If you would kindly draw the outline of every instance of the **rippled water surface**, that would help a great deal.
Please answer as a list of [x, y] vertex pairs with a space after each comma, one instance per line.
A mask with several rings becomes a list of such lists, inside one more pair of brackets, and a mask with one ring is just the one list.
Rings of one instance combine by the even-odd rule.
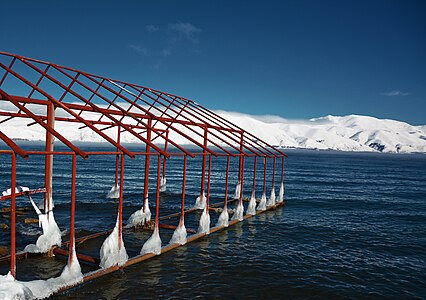
[[[286, 163], [286, 206], [275, 211], [265, 213], [155, 258], [92, 281], [56, 298], [101, 299], [180, 298], [206, 297], [211, 298], [324, 298], [426, 298], [426, 156], [302, 151], [288, 151], [290, 156]], [[78, 170], [77, 235], [113, 228], [115, 221], [117, 203], [105, 197], [114, 179], [114, 159], [98, 157], [79, 162]], [[56, 160], [54, 185], [58, 223], [62, 230], [67, 228], [70, 184], [70, 158]], [[143, 180], [143, 157], [135, 160], [126, 159], [124, 214], [124, 220], [141, 204]], [[182, 166], [181, 158], [173, 158], [168, 163], [168, 191], [162, 195], [160, 215], [179, 210]], [[44, 170], [35, 168], [40, 165], [40, 160], [30, 159], [27, 163], [19, 162], [18, 184], [34, 187], [42, 186]], [[212, 188], [212, 203], [223, 200], [225, 163], [220, 159], [213, 159]], [[187, 207], [192, 206], [199, 189], [200, 160], [192, 160], [188, 167]], [[44, 278], [58, 275], [65, 261], [44, 258], [42, 266], [36, 259], [28, 262]], [[124, 240], [131, 256], [136, 255], [148, 234], [125, 233]], [[39, 229], [35, 226], [19, 225], [20, 248], [28, 242], [33, 242]], [[8, 185], [8, 159], [2, 157], [1, 166], [0, 189]], [[245, 196], [250, 196], [252, 160], [246, 160]], [[18, 278], [27, 280], [33, 279], [29, 267], [19, 263]], [[90, 247], [78, 249], [95, 256], [99, 245], [94, 242]], [[231, 185], [235, 188], [237, 159], [232, 164]], [[161, 234], [164, 245], [168, 242], [171, 233], [162, 229]], [[198, 219], [196, 214], [193, 220], [188, 218], [187, 227], [196, 228]], [[257, 196], [260, 197], [262, 170], [258, 174]], [[1, 243], [7, 243], [7, 234], [0, 231]], [[212, 211], [212, 223], [218, 218]], [[277, 185], [281, 178], [277, 170]], [[271, 178], [269, 164], [267, 176]]]

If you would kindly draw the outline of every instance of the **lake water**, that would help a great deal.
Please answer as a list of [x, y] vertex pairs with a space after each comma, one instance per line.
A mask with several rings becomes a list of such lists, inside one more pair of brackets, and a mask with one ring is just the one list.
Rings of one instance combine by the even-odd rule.
[[[426, 299], [426, 155], [400, 155], [289, 150], [286, 165], [286, 207], [260, 215], [160, 256], [95, 280], [57, 297], [79, 299], [202, 298], [304, 298], [322, 299], [339, 298], [413, 298]], [[81, 235], [114, 228], [117, 203], [104, 197], [114, 182], [114, 158], [110, 156], [78, 160], [77, 205], [76, 234]], [[61, 229], [66, 230], [69, 220], [68, 216], [70, 192], [70, 157], [55, 160], [54, 194], [56, 219]], [[124, 220], [141, 205], [143, 181], [143, 157], [132, 160], [126, 158], [124, 212]], [[178, 211], [180, 202], [182, 158], [173, 158], [168, 163], [167, 192], [162, 194], [160, 215]], [[18, 263], [18, 279], [25, 280], [58, 276], [65, 263], [64, 259], [38, 258]], [[18, 161], [18, 184], [34, 188], [41, 187], [44, 181], [40, 158], [33, 157], [26, 162]], [[199, 190], [200, 159], [189, 160], [186, 199], [187, 208], [191, 207]], [[212, 203], [223, 201], [225, 161], [214, 158], [213, 162], [212, 183]], [[130, 256], [136, 255], [150, 234], [130, 231], [124, 233], [124, 241]], [[18, 248], [22, 249], [28, 242], [34, 242], [40, 231], [35, 225], [24, 225], [20, 223], [18, 227]], [[0, 157], [0, 190], [9, 186], [9, 157], [4, 155]], [[77, 248], [82, 253], [97, 255], [102, 239]], [[247, 159], [245, 196], [250, 196], [252, 162]], [[235, 187], [237, 161], [237, 157], [232, 161], [231, 186]], [[197, 228], [198, 214], [187, 218], [187, 227]], [[162, 244], [167, 244], [172, 232], [161, 229]], [[262, 170], [259, 162], [257, 196], [260, 198]], [[7, 232], [0, 231], [0, 244], [8, 244]], [[28, 200], [19, 199], [20, 206], [28, 206]], [[0, 265], [0, 273], [4, 274], [8, 266]], [[151, 190], [151, 210], [155, 209]], [[218, 217], [212, 212], [212, 224]], [[177, 220], [171, 220], [171, 224], [177, 225]], [[277, 172], [276, 185], [280, 179]], [[271, 169], [268, 165], [268, 180]], [[85, 266], [85, 271], [94, 270]]]

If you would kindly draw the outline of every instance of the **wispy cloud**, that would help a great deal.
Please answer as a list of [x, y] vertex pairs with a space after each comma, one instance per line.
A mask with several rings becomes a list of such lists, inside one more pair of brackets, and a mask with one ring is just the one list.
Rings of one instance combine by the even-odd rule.
[[379, 93], [384, 96], [389, 96], [391, 97], [396, 96], [406, 96], [410, 94], [406, 92], [402, 92], [398, 90], [393, 90], [395, 91], [385, 92]]
[[149, 60], [144, 58], [144, 64], [150, 65], [153, 69], [158, 70], [170, 60], [174, 58], [177, 59], [178, 55], [184, 53], [200, 54], [199, 45], [200, 41], [199, 40], [202, 30], [189, 22], [177, 22], [175, 23], [170, 23], [157, 26], [152, 24], [145, 25], [145, 30], [150, 34], [145, 34], [144, 39], [144, 45], [149, 45], [148, 49], [134, 42], [126, 46], [141, 57], [149, 57]]
[[148, 32], [153, 33], [159, 31], [160, 28], [157, 26], [150, 24], [148, 25], [146, 25], [145, 28]]
[[186, 23], [180, 22], [172, 24], [169, 24], [169, 29], [174, 32], [177, 33], [179, 38], [185, 38], [185, 39], [190, 41], [195, 44], [199, 43], [197, 36], [202, 30], [198, 28], [192, 24], [187, 22]]
[[145, 48], [138, 45], [129, 44], [128, 47], [136, 52], [138, 55], [143, 56], [148, 56], [149, 54], [149, 50]]
[[162, 54], [164, 57], [168, 57], [168, 56], [172, 55], [172, 50], [167, 48], [166, 48], [162, 50]]

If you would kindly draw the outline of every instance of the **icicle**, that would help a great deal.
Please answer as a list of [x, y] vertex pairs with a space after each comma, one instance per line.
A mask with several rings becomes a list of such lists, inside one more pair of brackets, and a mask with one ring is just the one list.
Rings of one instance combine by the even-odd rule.
[[199, 209], [204, 209], [206, 205], [206, 197], [204, 191], [203, 192], [200, 196], [199, 195], [196, 199], [196, 201], [194, 207], [194, 208]]
[[241, 188], [241, 182], [240, 180], [236, 186], [234, 197], [234, 199], [238, 199], [240, 198]]
[[245, 218], [243, 218], [244, 211], [244, 207], [242, 202], [239, 202], [236, 208], [234, 215], [232, 216], [232, 220], [237, 220], [241, 221]]
[[216, 226], [218, 227], [225, 226], [223, 227], [228, 227], [229, 223], [229, 215], [227, 207], [225, 207], [221, 213], [217, 222]]
[[40, 224], [44, 233], [37, 239], [36, 244], [31, 244], [27, 245], [24, 249], [25, 252], [36, 253], [45, 253], [49, 251], [54, 245], [60, 246], [62, 241], [61, 236], [61, 232], [54, 218], [53, 209], [46, 214], [39, 214], [39, 226]]
[[269, 199], [268, 200], [266, 205], [267, 207], [275, 205], [275, 199], [276, 199], [275, 195], [275, 191], [274, 186], [271, 191], [271, 194]]
[[283, 202], [284, 200], [284, 185], [285, 184], [281, 183], [279, 194], [279, 197], [278, 202]]
[[[119, 236], [119, 229], [118, 231], [119, 223], [119, 219], [117, 215], [117, 220], [114, 229], [110, 235], [106, 238], [100, 250], [100, 260], [101, 258], [100, 267], [104, 269], [111, 267], [116, 265], [121, 266], [125, 264], [128, 260], [128, 256], [123, 241], [122, 236]], [[121, 240], [120, 246], [120, 250], [118, 242], [120, 238], [120, 242]]]
[[206, 207], [205, 207], [201, 215], [199, 223], [198, 233], [204, 233], [209, 234], [210, 232], [210, 216], [208, 211]]
[[141, 250], [140, 254], [143, 255], [149, 253], [153, 253], [157, 255], [161, 254], [161, 240], [158, 227], [155, 227], [152, 235], [144, 244]]
[[120, 196], [120, 190], [119, 185], [115, 184], [117, 185], [114, 185], [108, 193], [106, 197], [112, 199], [118, 199]]
[[251, 198], [249, 202], [248, 208], [247, 209], [246, 214], [251, 215], [255, 215], [256, 213], [256, 205], [255, 192], [253, 191]]
[[266, 195], [267, 194], [263, 193], [260, 201], [258, 205], [257, 210], [265, 210], [266, 208]]
[[169, 244], [178, 244], [182, 245], [186, 244], [187, 240], [187, 232], [183, 221], [181, 220], [179, 223], [179, 224], [175, 230]]
[[161, 179], [160, 188], [160, 192], [165, 192], [166, 190], [166, 184], [167, 180], [165, 176], [162, 176]]
[[143, 207], [139, 210], [135, 211], [129, 218], [127, 222], [130, 227], [138, 226], [142, 225], [146, 222], [151, 220], [151, 214], [149, 206], [148, 198], [147, 197], [145, 203], [144, 201], [145, 212], [143, 211]]
[[8, 274], [4, 276], [0, 275], [0, 299], [13, 299], [26, 300], [33, 299], [33, 295], [30, 289], [20, 282], [15, 280], [15, 278], [11, 275], [10, 271]]

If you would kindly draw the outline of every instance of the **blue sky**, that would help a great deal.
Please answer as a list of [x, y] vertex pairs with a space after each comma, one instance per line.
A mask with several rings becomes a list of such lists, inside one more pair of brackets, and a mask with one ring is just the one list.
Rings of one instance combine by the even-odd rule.
[[417, 125], [426, 123], [426, 1], [168, 1], [15, 1], [1, 2], [0, 50], [49, 61], [122, 80], [146, 85], [193, 99], [210, 108], [254, 114], [273, 114], [288, 118], [310, 118], [331, 114], [336, 115], [359, 114], [402, 120]]

